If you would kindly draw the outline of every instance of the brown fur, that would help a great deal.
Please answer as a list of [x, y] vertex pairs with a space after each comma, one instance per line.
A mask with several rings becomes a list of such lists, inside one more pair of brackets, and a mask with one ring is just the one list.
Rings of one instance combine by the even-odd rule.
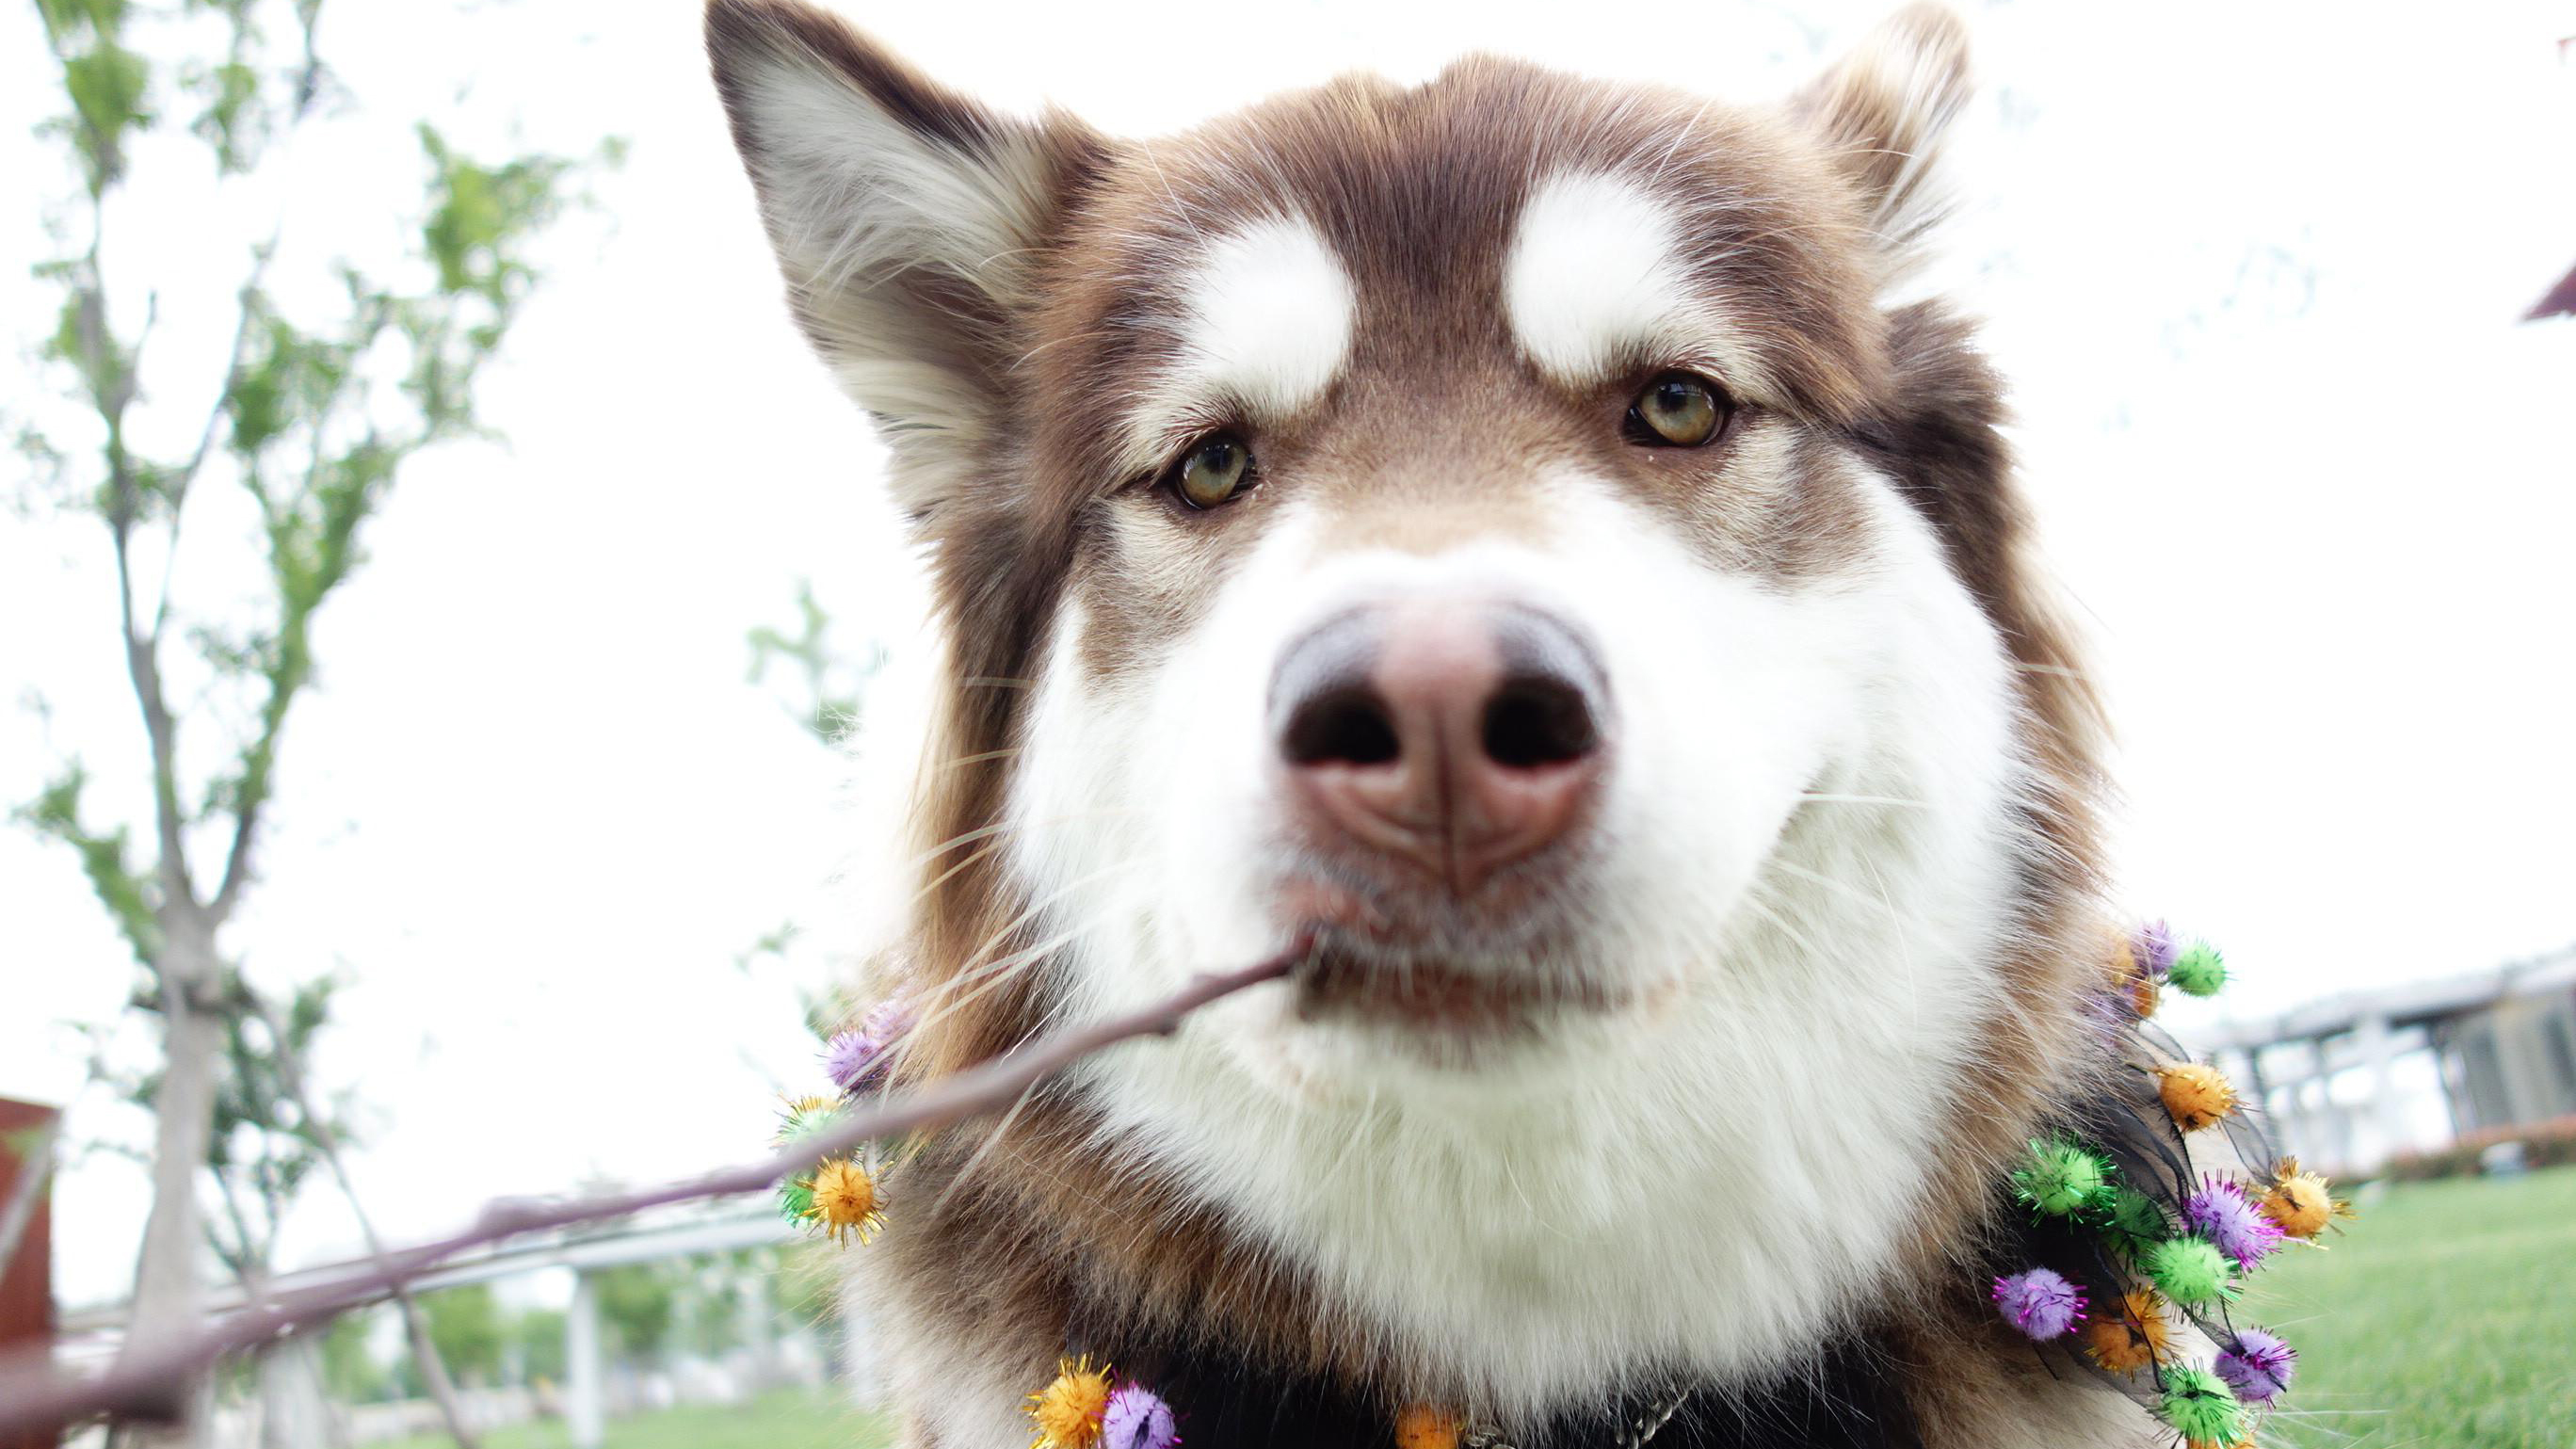
[[[929, 774], [916, 833], [937, 884], [927, 892], [902, 966], [936, 1021], [907, 1058], [908, 1074], [933, 1077], [1008, 1049], [1037, 1031], [1045, 1004], [1037, 972], [1012, 972], [989, 991], [978, 968], [1035, 943], [1027, 907], [990, 844], [1039, 646], [1070, 590], [1087, 606], [1086, 661], [1105, 678], [1148, 665], [1267, 518], [1260, 490], [1222, 515], [1177, 524], [1120, 468], [1119, 380], [1169, 357], [1163, 261], [1201, 219], [1224, 218], [1245, 194], [1291, 197], [1354, 269], [1356, 286], [1407, 300], [1366, 314], [1335, 392], [1322, 407], [1257, 439], [1265, 466], [1344, 492], [1338, 526], [1399, 547], [1435, 547], [1471, 499], [1478, 529], [1513, 528], [1511, 499], [1570, 434], [1605, 439], [1582, 463], [1649, 501], [1719, 566], [1787, 579], [1834, 564], [1851, 503], [1802, 429], [1831, 429], [1905, 487], [2018, 664], [2025, 745], [2039, 767], [2016, 950], [2002, 965], [2014, 1003], [1983, 1034], [1990, 1070], [1973, 1084], [1901, 1271], [1864, 1335], [1884, 1349], [1930, 1443], [1988, 1442], [2028, 1421], [2053, 1387], [1994, 1325], [1964, 1313], [2001, 1163], [2055, 1105], [2079, 1091], [2079, 999], [2097, 955], [2099, 715], [2070, 640], [2026, 558], [2028, 525], [2001, 437], [1999, 389], [1961, 321], [1929, 303], [1884, 315], [1869, 303], [1886, 265], [1871, 217], [1914, 181], [1865, 66], [1827, 79], [1786, 116], [1728, 111], [1676, 95], [1596, 86], [1509, 61], [1473, 59], [1417, 90], [1346, 79], [1164, 142], [1114, 144], [1059, 116], [1017, 133], [1048, 155], [1057, 207], [1030, 273], [1035, 312], [1010, 312], [940, 276], [907, 276], [904, 306], [966, 318], [964, 365], [986, 382], [998, 423], [979, 444], [989, 478], [920, 519], [954, 650], [932, 759], [995, 758]], [[1040, 1384], [1077, 1318], [1220, 1337], [1256, 1366], [1326, 1375], [1399, 1401], [1455, 1391], [1398, 1345], [1374, 1341], [1298, 1273], [1232, 1232], [1219, 1211], [1138, 1167], [1087, 1150], [1084, 1105], [1050, 1090], [996, 1129], [968, 1128], [927, 1146], [895, 1183], [889, 1208], [903, 1223], [879, 1248], [896, 1313], [927, 1351], [1000, 1355]], [[1490, 304], [1534, 155], [1555, 164], [1680, 170], [1696, 203], [1694, 277], [1737, 318], [1766, 375], [1726, 444], [1703, 454], [1619, 448], [1606, 428], [1641, 379], [1628, 375], [1576, 397], [1517, 363]], [[988, 149], [1007, 124], [918, 77], [836, 23], [790, 4], [721, 0], [708, 13], [719, 76], [747, 154], [758, 150], [725, 61], [784, 30], [928, 138]], [[1788, 485], [1765, 498], [1713, 485], [1728, 456], [1767, 447]], [[825, 352], [846, 344], [791, 276], [798, 314]], [[1150, 539], [1158, 567], [1130, 566]]]

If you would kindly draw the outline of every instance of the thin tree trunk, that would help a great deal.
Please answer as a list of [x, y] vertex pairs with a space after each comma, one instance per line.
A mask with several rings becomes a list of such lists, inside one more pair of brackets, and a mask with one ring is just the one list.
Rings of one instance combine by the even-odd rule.
[[[202, 1313], [202, 1219], [195, 1177], [206, 1161], [225, 1024], [205, 1009], [204, 987], [215, 979], [213, 929], [192, 906], [163, 911], [164, 949], [159, 963], [166, 1025], [164, 1074], [153, 1101], [156, 1124], [152, 1205], [145, 1230], [125, 1342], [127, 1353], [194, 1332]], [[172, 1384], [170, 1401], [163, 1408], [173, 1429], [143, 1439], [201, 1449], [210, 1442], [210, 1404], [199, 1384]]]
[[[309, 1087], [285, 1022], [264, 999], [259, 1004], [273, 1046], [281, 1078], [298, 1105], [312, 1139], [341, 1190], [369, 1253], [382, 1261], [385, 1247], [364, 1207], [342, 1155], [337, 1138]], [[396, 1284], [392, 1292], [403, 1318], [410, 1350], [427, 1389], [460, 1449], [477, 1449], [477, 1442], [430, 1332], [426, 1314], [408, 1286]]]
[[319, 1449], [330, 1433], [330, 1416], [312, 1344], [305, 1335], [296, 1335], [263, 1354], [259, 1366], [262, 1412], [261, 1443], [264, 1449]]
[[[397, 1288], [394, 1292], [404, 1322], [411, 1351], [428, 1390], [459, 1449], [477, 1449], [478, 1442], [469, 1425], [455, 1387], [430, 1335], [427, 1319], [417, 1297], [406, 1288]], [[370, 1232], [369, 1237], [372, 1251], [382, 1251]]]

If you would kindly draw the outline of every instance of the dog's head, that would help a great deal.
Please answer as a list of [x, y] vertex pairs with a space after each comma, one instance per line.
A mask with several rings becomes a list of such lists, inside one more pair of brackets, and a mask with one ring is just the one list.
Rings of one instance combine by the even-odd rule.
[[719, 80], [803, 329], [892, 443], [898, 496], [932, 554], [948, 661], [919, 776], [913, 966], [945, 1013], [947, 1060], [994, 1050], [1047, 1021], [1107, 1014], [1312, 933], [1318, 949], [1290, 987], [1202, 1014], [1175, 1049], [1092, 1064], [1101, 1109], [1178, 1176], [1404, 1318], [1402, 1273], [1330, 1239], [1393, 1239], [1294, 1183], [1321, 1158], [1436, 1216], [1555, 1149], [1604, 1180], [1555, 1185], [1549, 1227], [1615, 1235], [1645, 1173], [1700, 1185], [1744, 1239], [1664, 1266], [1726, 1289], [1748, 1345], [1807, 1329], [1896, 1252], [1933, 1191], [1960, 1075], [2032, 1045], [2059, 1008], [2025, 963], [2081, 888], [2090, 716], [2023, 568], [1990, 380], [1944, 312], [1885, 301], [1935, 207], [1925, 161], [1964, 89], [1961, 37], [1946, 16], [1911, 11], [1790, 102], [1758, 111], [1473, 59], [1416, 89], [1347, 80], [1160, 141], [1109, 140], [1068, 117], [1008, 120], [932, 84], [831, 20], [778, 0], [717, 0], [710, 17]]

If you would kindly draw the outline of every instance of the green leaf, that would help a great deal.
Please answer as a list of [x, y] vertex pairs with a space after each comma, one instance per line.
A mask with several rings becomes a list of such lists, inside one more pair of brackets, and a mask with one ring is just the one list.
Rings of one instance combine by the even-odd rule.
[[191, 88], [205, 96], [205, 108], [192, 124], [191, 131], [215, 147], [218, 170], [229, 175], [245, 172], [253, 166], [268, 136], [268, 114], [260, 105], [260, 76], [255, 68], [235, 57], [193, 76]]
[[65, 88], [77, 123], [73, 138], [94, 196], [123, 176], [123, 141], [129, 131], [149, 125], [154, 118], [146, 105], [151, 69], [146, 59], [118, 44], [110, 28], [101, 30], [89, 49], [63, 56]]
[[83, 822], [82, 798], [89, 778], [85, 767], [74, 761], [44, 787], [38, 796], [17, 814], [40, 835], [58, 840], [73, 848], [94, 895], [104, 906], [139, 963], [149, 967], [157, 958], [162, 942], [155, 906], [156, 890], [130, 860], [130, 832], [123, 826], [97, 831]]
[[526, 156], [495, 167], [487, 167], [453, 150], [435, 128], [424, 122], [417, 131], [432, 168], [430, 212], [422, 231], [425, 252], [437, 270], [439, 291], [448, 294], [475, 292], [505, 310], [532, 273], [513, 255], [516, 247], [560, 211], [557, 186], [570, 164], [558, 157]]

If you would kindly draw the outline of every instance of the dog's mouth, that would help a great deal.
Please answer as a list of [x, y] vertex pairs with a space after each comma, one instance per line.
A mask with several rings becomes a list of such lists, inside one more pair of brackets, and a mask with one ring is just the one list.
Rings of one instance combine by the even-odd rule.
[[1557, 1015], [1611, 1010], [1621, 1004], [1625, 995], [1598, 972], [1578, 965], [1584, 955], [1566, 935], [1571, 923], [1557, 912], [1517, 913], [1437, 909], [1311, 877], [1287, 884], [1279, 894], [1284, 916], [1313, 949], [1290, 975], [1299, 1018], [1374, 1025], [1454, 1043], [1525, 1035]]
[[1517, 959], [1471, 959], [1389, 952], [1379, 947], [1359, 947], [1326, 934], [1318, 936], [1313, 951], [1291, 974], [1298, 1015], [1305, 1020], [1382, 1024], [1425, 1036], [1459, 1040], [1491, 1039], [1526, 1034], [1551, 1018], [1569, 1012], [1602, 1012], [1617, 1005], [1620, 995], [1587, 974], [1551, 969]]

